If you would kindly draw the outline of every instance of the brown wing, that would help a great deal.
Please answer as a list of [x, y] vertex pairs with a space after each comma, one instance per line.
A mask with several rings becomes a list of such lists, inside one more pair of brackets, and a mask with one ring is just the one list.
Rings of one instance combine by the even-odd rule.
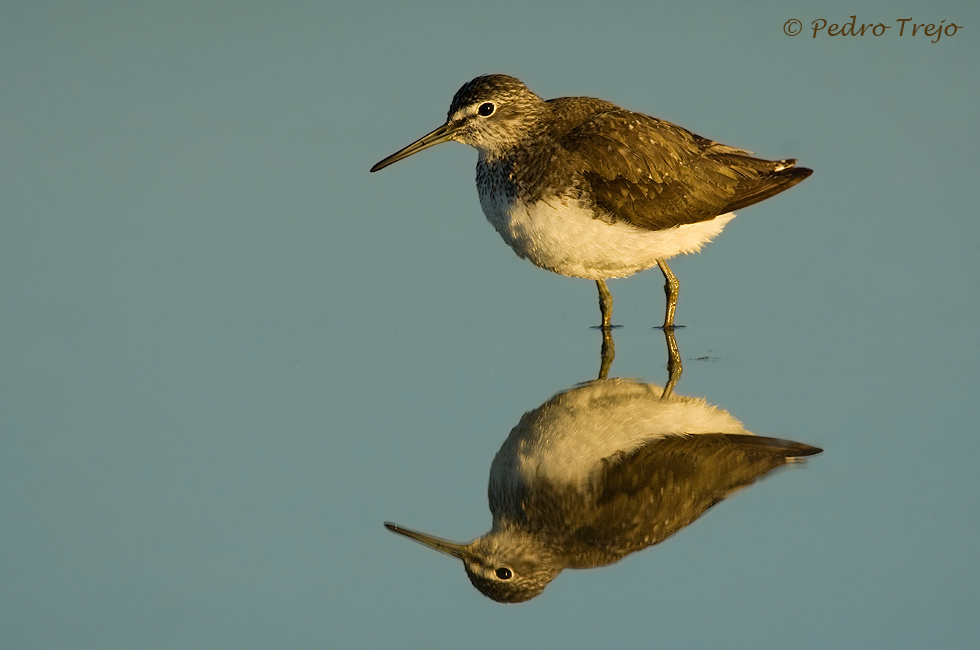
[[813, 171], [803, 168], [792, 168], [796, 160], [768, 161], [752, 157], [749, 152], [713, 142], [665, 121], [617, 108], [596, 115], [569, 132], [561, 141], [563, 148], [577, 158], [578, 164], [584, 169], [582, 176], [596, 203], [616, 218], [647, 229], [663, 229], [678, 225], [701, 222], [754, 203], [785, 190], [806, 178]]
[[577, 539], [602, 549], [613, 556], [618, 557], [660, 542], [696, 520], [707, 510], [736, 491], [751, 484], [790, 459], [821, 453], [820, 449], [792, 441], [738, 434], [703, 434], [688, 436], [671, 436], [656, 441], [630, 454], [606, 459], [604, 473], [600, 476], [596, 504], [597, 519], [575, 532]]

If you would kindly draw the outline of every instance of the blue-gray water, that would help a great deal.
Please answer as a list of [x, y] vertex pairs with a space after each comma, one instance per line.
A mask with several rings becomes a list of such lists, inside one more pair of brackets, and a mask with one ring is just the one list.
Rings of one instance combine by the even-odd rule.
[[[259, 3], [6, 2], [0, 13], [0, 500], [0, 645], [6, 648], [535, 647], [968, 647], [978, 636], [980, 438], [972, 408], [980, 378], [978, 85], [980, 11], [973, 2], [899, 4], [697, 3], [670, 8], [646, 3]], [[795, 157], [815, 175], [785, 194], [743, 211], [703, 253], [671, 264], [681, 283], [677, 338], [686, 365], [677, 393], [707, 397], [757, 432], [824, 447], [802, 470], [782, 472], [727, 500], [671, 539], [604, 569], [564, 572], [538, 599], [515, 607], [492, 603], [470, 586], [459, 564], [385, 531], [385, 519], [461, 540], [488, 529], [486, 481], [493, 455], [523, 413], [598, 371], [600, 336], [594, 283], [550, 275], [515, 257], [484, 221], [473, 184], [474, 150], [446, 144], [372, 175], [369, 166], [441, 123], [457, 86], [484, 72], [510, 72], [543, 96], [592, 95], [681, 124], [704, 136], [772, 158]], [[616, 302], [614, 376], [665, 382], [662, 279], [656, 270], [609, 283]], [[809, 37], [812, 19], [846, 23], [856, 11], [860, 22], [954, 22], [965, 27], [937, 43], [911, 36]], [[803, 22], [802, 35], [783, 34], [789, 18]]]

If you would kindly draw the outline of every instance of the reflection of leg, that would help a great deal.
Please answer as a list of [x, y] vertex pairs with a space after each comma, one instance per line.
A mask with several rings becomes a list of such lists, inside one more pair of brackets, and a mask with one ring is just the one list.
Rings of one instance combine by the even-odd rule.
[[681, 358], [675, 337], [673, 328], [665, 328], [664, 331], [669, 356], [667, 365], [668, 369], [669, 378], [661, 397], [665, 399], [671, 396], [674, 387], [681, 375], [683, 371]]
[[612, 297], [606, 285], [605, 280], [596, 280], [597, 287], [599, 292], [599, 303], [602, 320], [602, 330], [608, 330], [611, 326], [612, 303], [613, 303]]
[[674, 327], [674, 317], [679, 289], [679, 283], [677, 279], [670, 270], [665, 260], [658, 260], [658, 264], [663, 274], [666, 281], [664, 287], [667, 301], [665, 319], [662, 327], [666, 330]]
[[615, 356], [615, 351], [611, 331], [608, 327], [603, 327], [602, 332], [603, 340], [601, 350], [601, 362], [598, 379], [606, 379]]

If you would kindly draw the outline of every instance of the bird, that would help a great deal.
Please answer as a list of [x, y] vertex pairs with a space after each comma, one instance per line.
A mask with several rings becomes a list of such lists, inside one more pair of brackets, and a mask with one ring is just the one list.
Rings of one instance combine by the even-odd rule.
[[719, 234], [738, 210], [782, 192], [808, 177], [813, 170], [796, 166], [795, 158], [772, 161], [753, 157], [751, 152], [715, 142], [664, 120], [621, 108], [607, 101], [588, 97], [563, 97], [545, 101], [514, 76], [492, 74], [475, 77], [456, 92], [443, 125], [372, 166], [372, 173], [425, 149], [450, 140], [473, 146], [479, 151], [476, 180], [481, 205], [486, 218], [518, 256], [557, 274], [596, 280], [603, 330], [612, 327], [612, 297], [605, 281], [659, 266], [665, 280], [666, 308], [663, 328], [673, 328], [679, 285], [666, 260], [676, 255], [695, 252]]
[[535, 597], [565, 568], [582, 569], [607, 565], [672, 536], [722, 500], [780, 466], [820, 453], [822, 449], [801, 443], [751, 434], [728, 412], [701, 399], [665, 393], [661, 387], [635, 379], [597, 379], [560, 392], [521, 418], [497, 453], [491, 465], [488, 492], [492, 530], [468, 543], [458, 543], [385, 521], [387, 529], [461, 560], [472, 584], [487, 597], [503, 603], [523, 602]]

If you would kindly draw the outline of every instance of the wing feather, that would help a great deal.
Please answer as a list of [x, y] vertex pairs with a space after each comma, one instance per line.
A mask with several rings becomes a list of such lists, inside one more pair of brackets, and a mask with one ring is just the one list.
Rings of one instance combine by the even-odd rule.
[[625, 221], [646, 229], [663, 229], [683, 224], [698, 223], [767, 198], [796, 184], [808, 176], [812, 170], [791, 167], [795, 161], [769, 161], [752, 157], [750, 152], [714, 142], [663, 120], [616, 108], [596, 114], [566, 134], [561, 140], [561, 147], [576, 158], [587, 190], [598, 205], [614, 219]]

